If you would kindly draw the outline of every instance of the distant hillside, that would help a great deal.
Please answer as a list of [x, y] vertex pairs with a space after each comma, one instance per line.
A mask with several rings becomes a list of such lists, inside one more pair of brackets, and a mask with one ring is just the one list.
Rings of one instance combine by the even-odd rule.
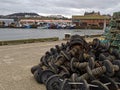
[[32, 16], [40, 16], [36, 13], [12, 13], [14, 14], [10, 14], [6, 16], [18, 17], [24, 17], [29, 16], [27, 17]]

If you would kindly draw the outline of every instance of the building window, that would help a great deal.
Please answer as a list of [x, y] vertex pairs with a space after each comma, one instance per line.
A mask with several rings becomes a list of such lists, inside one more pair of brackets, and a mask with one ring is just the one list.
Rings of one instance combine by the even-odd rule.
[[100, 27], [103, 27], [104, 25], [103, 21], [102, 23], [101, 21], [99, 24]]

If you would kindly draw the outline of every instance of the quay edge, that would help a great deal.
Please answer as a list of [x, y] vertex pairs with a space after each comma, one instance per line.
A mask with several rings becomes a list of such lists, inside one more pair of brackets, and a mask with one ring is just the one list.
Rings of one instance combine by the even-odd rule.
[[53, 41], [58, 41], [60, 39], [57, 37], [54, 37], [50, 38], [43, 38], [33, 39], [29, 39], [15, 40], [10, 40], [4, 41], [0, 41], [0, 46], [7, 45], [16, 45], [21, 44], [34, 43], [40, 42]]

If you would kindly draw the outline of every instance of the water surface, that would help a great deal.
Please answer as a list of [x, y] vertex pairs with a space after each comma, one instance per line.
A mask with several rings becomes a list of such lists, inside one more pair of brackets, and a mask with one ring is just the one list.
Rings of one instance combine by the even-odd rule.
[[60, 37], [58, 38], [62, 39], [64, 38], [64, 34], [66, 33], [70, 33], [71, 35], [78, 34], [83, 36], [84, 35], [89, 35], [102, 34], [103, 32], [103, 30], [96, 30], [86, 29], [88, 30], [76, 29], [69, 30], [63, 29], [57, 29], [59, 30], [55, 29], [14, 29], [4, 28], [0, 28], [0, 41], [7, 40], [13, 40], [26, 39], [30, 39], [43, 38], [56, 37]]

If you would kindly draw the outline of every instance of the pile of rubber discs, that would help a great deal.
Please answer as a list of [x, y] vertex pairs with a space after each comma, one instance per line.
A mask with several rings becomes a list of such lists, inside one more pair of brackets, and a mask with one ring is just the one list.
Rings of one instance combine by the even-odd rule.
[[60, 45], [55, 45], [55, 47], [46, 52], [44, 56], [41, 57], [40, 62], [38, 65], [32, 67], [31, 70], [32, 74], [33, 74], [36, 81], [41, 84], [45, 84], [46, 88], [46, 90], [119, 90], [120, 88], [120, 54], [118, 50], [111, 47], [110, 43], [103, 43], [98, 39], [97, 38], [95, 39], [91, 42], [86, 42], [85, 39], [78, 35], [73, 35], [70, 40], [65, 43], [63, 43]]

